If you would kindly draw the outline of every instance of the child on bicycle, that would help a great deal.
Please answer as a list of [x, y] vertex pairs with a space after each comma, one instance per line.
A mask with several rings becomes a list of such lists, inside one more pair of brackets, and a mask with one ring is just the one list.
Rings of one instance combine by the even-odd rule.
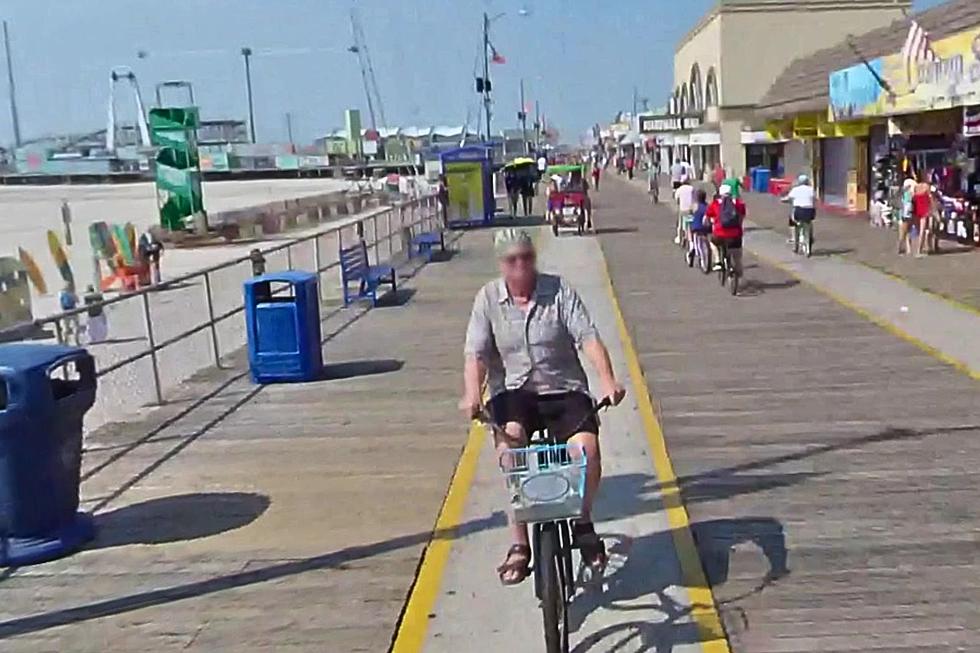
[[707, 240], [711, 233], [711, 227], [705, 218], [708, 207], [707, 194], [702, 188], [696, 191], [696, 202], [689, 229], [688, 239], [690, 244], [689, 257], [689, 265], [693, 265], [696, 257], [700, 256], [704, 257], [708, 256]]

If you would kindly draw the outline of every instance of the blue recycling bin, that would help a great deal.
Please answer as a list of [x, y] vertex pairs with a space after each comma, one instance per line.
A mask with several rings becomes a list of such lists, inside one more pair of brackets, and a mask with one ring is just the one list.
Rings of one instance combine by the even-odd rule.
[[317, 274], [301, 271], [288, 271], [257, 276], [245, 282], [244, 289], [249, 361], [252, 379], [257, 383], [298, 382], [317, 380], [322, 372], [321, 338]]
[[755, 188], [756, 192], [764, 193], [768, 192], [769, 185], [771, 178], [771, 170], [767, 168], [759, 168], [757, 171], [756, 187]]
[[91, 516], [78, 511], [81, 463], [83, 417], [95, 400], [97, 384], [93, 359], [84, 348], [30, 343], [0, 344], [0, 566], [21, 566], [50, 560], [73, 552], [95, 535]]

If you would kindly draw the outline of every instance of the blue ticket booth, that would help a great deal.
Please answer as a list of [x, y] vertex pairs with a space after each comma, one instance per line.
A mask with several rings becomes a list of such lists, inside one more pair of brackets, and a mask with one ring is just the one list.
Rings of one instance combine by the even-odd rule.
[[446, 178], [449, 194], [448, 217], [449, 225], [455, 227], [476, 226], [488, 224], [493, 220], [496, 208], [493, 187], [491, 149], [481, 146], [467, 146], [440, 153], [440, 162]]
[[244, 283], [244, 298], [249, 360], [252, 379], [257, 383], [294, 382], [319, 380], [322, 370], [321, 336], [317, 274], [300, 271], [287, 271], [257, 276]]
[[0, 566], [18, 566], [43, 562], [71, 553], [94, 536], [91, 516], [78, 511], [84, 415], [94, 403], [97, 384], [94, 360], [84, 348], [32, 343], [0, 344]]

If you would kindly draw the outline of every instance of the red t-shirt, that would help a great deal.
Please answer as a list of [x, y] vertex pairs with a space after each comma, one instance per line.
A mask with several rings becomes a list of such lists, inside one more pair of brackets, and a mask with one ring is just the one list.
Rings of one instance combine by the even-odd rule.
[[744, 219], [747, 212], [745, 203], [739, 199], [734, 199], [736, 211], [740, 218], [739, 226], [728, 228], [723, 227], [721, 223], [721, 203], [720, 199], [714, 199], [708, 207], [706, 212], [706, 216], [711, 222], [713, 236], [720, 238], [741, 238], [743, 234], [743, 230], [741, 223]]

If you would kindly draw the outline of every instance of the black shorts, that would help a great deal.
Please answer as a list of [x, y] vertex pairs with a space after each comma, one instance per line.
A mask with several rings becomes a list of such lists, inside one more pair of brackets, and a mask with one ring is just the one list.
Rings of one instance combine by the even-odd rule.
[[816, 216], [816, 212], [815, 208], [794, 207], [793, 212], [793, 219], [797, 222], [812, 222]]
[[683, 184], [683, 182], [677, 181], [672, 181], [672, 187], [675, 191], [680, 188]]
[[511, 421], [521, 424], [528, 436], [544, 429], [559, 443], [564, 443], [578, 432], [586, 432], [598, 434], [599, 425], [597, 416], [593, 414], [594, 403], [591, 397], [581, 392], [569, 392], [539, 395], [525, 390], [510, 390], [497, 395], [490, 400], [489, 405], [490, 414], [497, 425], [502, 427]]
[[720, 238], [716, 236], [711, 236], [711, 242], [718, 247], [724, 246], [731, 250], [742, 248], [742, 237], [734, 238]]

